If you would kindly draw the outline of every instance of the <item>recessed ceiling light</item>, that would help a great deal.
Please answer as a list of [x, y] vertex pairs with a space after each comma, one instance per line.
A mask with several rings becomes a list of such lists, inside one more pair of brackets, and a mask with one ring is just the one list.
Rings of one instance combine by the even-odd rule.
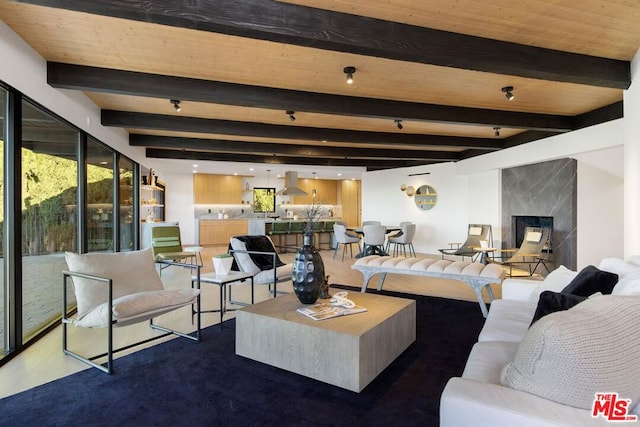
[[193, 164], [194, 169], [195, 168], [198, 168], [198, 164]]
[[236, 176], [239, 174], [236, 172], [234, 172], [233, 175]]
[[248, 170], [253, 171], [254, 171], [254, 168], [252, 167]]
[[342, 173], [337, 173], [337, 176], [342, 176]]

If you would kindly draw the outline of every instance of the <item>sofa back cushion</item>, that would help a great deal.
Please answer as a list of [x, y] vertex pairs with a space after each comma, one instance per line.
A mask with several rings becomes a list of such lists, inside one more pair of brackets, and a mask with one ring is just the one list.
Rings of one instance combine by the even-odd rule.
[[569, 310], [549, 314], [532, 325], [520, 344], [514, 360], [506, 365], [502, 371], [501, 382], [505, 386], [531, 393], [559, 403], [590, 410], [597, 392], [617, 392], [621, 397], [636, 402], [640, 397], [640, 370], [638, 366], [638, 356], [640, 349], [640, 297], [605, 295], [585, 300]]
[[[113, 299], [139, 292], [157, 291], [165, 289], [156, 269], [151, 249], [144, 250], [114, 253], [94, 253], [78, 254], [71, 252], [66, 252], [65, 257], [67, 265], [70, 271], [99, 276], [113, 279]], [[95, 307], [108, 301], [108, 289], [106, 285], [89, 279], [74, 277], [73, 282], [77, 305], [78, 318], [80, 318]]]
[[612, 294], [615, 295], [640, 295], [640, 267], [636, 263], [640, 259], [640, 255], [633, 257], [629, 257], [629, 262], [625, 262], [624, 260], [617, 258], [606, 258], [601, 261], [599, 265], [599, 269], [611, 272], [618, 275], [618, 282], [614, 288]]

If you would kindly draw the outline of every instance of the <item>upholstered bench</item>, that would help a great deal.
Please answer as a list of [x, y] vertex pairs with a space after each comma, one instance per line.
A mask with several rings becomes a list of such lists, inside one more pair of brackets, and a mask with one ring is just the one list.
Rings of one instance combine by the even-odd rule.
[[364, 276], [361, 292], [365, 292], [369, 281], [376, 273], [381, 274], [377, 290], [382, 289], [387, 273], [401, 274], [450, 279], [458, 280], [464, 282], [470, 286], [476, 294], [483, 316], [487, 317], [488, 311], [481, 292], [485, 287], [490, 301], [494, 299], [490, 284], [495, 283], [501, 283], [505, 276], [505, 273], [501, 266], [494, 264], [487, 265], [465, 261], [457, 261], [383, 256], [383, 257], [373, 255], [361, 258], [351, 267], [362, 272]]

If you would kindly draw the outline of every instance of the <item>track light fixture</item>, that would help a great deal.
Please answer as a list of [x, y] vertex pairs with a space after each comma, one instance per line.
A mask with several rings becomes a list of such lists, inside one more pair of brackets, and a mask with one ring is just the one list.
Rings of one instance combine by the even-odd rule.
[[510, 101], [514, 99], [515, 97], [513, 93], [514, 87], [512, 86], [506, 86], [501, 89], [502, 92], [505, 93], [505, 97]]
[[176, 112], [180, 112], [181, 110], [180, 103], [181, 101], [176, 99], [172, 99], [171, 98], [170, 103], [174, 105], [173, 106]]
[[394, 123], [396, 124], [397, 128], [401, 130], [403, 129], [402, 120], [398, 119], [397, 119], [393, 121], [395, 122]]
[[296, 119], [295, 115], [294, 117], [295, 112], [291, 110], [287, 110], [286, 113], [291, 121], [295, 121]]
[[499, 137], [500, 135], [500, 129], [502, 128], [498, 127], [495, 127], [493, 128], [495, 137]]
[[354, 80], [353, 75], [356, 71], [356, 68], [353, 66], [346, 66], [348, 67], [344, 67], [343, 71], [346, 75], [346, 80], [347, 84], [352, 84]]

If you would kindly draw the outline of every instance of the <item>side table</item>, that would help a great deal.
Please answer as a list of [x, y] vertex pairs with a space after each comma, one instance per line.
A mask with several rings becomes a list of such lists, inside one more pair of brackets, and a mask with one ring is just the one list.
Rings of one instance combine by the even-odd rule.
[[[200, 313], [220, 312], [220, 326], [223, 330], [223, 316], [228, 311], [234, 311], [237, 309], [226, 309], [226, 286], [236, 282], [243, 282], [250, 278], [251, 284], [251, 304], [254, 304], [254, 275], [251, 273], [233, 271], [228, 274], [224, 275], [213, 273], [200, 274], [200, 283], [206, 283], [218, 285], [220, 289], [220, 309], [214, 310], [201, 310]], [[192, 276], [192, 288], [197, 281], [197, 276]]]
[[481, 252], [481, 257], [479, 262], [485, 265], [489, 263], [488, 257], [488, 253], [497, 251], [499, 249], [497, 248], [491, 248], [473, 247], [473, 250]]

